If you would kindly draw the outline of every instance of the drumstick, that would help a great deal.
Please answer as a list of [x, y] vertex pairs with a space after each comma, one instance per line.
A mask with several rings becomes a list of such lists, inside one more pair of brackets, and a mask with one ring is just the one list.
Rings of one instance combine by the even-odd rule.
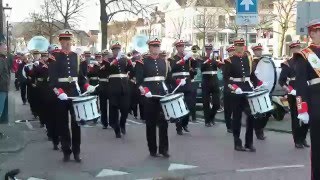
[[243, 91], [243, 93], [247, 93], [250, 94], [255, 92], [253, 91]]
[[181, 86], [181, 83], [179, 83], [179, 84], [174, 90], [171, 94], [174, 94], [177, 89]]
[[152, 95], [152, 97], [155, 97], [162, 98], [166, 96], [156, 95]]
[[[86, 92], [85, 92], [79, 96], [83, 96], [89, 93], [87, 90]], [[96, 88], [100, 85], [99, 84], [95, 86], [93, 87]]]

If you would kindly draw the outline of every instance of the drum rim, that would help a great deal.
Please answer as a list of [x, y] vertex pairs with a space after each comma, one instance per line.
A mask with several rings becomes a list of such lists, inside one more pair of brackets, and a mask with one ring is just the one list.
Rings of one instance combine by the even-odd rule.
[[[182, 96], [183, 98], [184, 94], [182, 93], [179, 93], [175, 94], [171, 94], [160, 99], [161, 104], [162, 103], [165, 103], [170, 101], [178, 99]], [[174, 98], [170, 99], [165, 99], [164, 101], [164, 98], [166, 98], [172, 95], [178, 95]]]
[[[262, 60], [262, 58], [267, 58], [271, 63], [274, 68], [274, 80], [272, 89], [270, 90], [270, 94], [272, 94], [276, 86], [278, 77], [277, 76], [277, 67], [276, 67], [274, 62], [273, 62], [272, 58], [267, 56], [263, 56], [260, 60]], [[259, 62], [257, 65], [258, 67]]]
[[[98, 97], [96, 96], [90, 96], [80, 97], [80, 96], [76, 98], [78, 99], [73, 99], [72, 102], [77, 103], [84, 102], [96, 99]], [[84, 99], [85, 98], [87, 99]]]
[[267, 89], [263, 89], [265, 90], [255, 91], [255, 92], [251, 94], [247, 94], [247, 97], [251, 98], [254, 97], [259, 96], [266, 93], [270, 93], [269, 92]]

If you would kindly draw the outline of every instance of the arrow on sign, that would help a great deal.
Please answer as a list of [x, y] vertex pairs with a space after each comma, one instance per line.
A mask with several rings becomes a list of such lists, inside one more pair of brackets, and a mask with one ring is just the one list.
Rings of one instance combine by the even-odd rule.
[[254, 5], [255, 4], [251, 1], [253, 0], [241, 0], [243, 1], [239, 4], [245, 6], [245, 11], [249, 11], [250, 5]]

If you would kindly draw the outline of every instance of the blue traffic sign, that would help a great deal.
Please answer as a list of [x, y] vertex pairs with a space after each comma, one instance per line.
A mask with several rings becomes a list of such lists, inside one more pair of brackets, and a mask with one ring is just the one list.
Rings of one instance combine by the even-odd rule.
[[237, 0], [236, 3], [236, 10], [237, 14], [254, 14], [258, 13], [258, 0]]

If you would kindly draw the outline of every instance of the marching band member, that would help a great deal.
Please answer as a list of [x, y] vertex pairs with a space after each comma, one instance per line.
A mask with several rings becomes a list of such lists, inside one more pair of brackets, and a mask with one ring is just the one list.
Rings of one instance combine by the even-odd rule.
[[95, 53], [95, 61], [94, 61], [91, 63], [89, 63], [88, 72], [87, 76], [89, 80], [89, 84], [93, 85], [94, 86], [99, 84], [98, 73], [98, 72], [100, 68], [100, 66], [99, 66], [101, 62], [102, 58], [102, 54], [100, 53]]
[[[142, 94], [146, 96], [144, 103], [144, 115], [146, 122], [146, 135], [150, 154], [153, 158], [158, 156], [157, 152], [158, 153], [169, 159], [170, 155], [168, 153], [169, 148], [168, 137], [168, 123], [165, 119], [164, 115], [162, 111], [160, 102], [158, 98], [152, 97], [152, 95], [166, 95], [165, 80], [168, 72], [168, 68], [165, 57], [161, 57], [160, 52], [160, 48], [161, 42], [157, 39], [148, 41], [150, 55], [148, 54], [144, 55], [142, 60], [136, 60], [135, 73], [138, 86]], [[157, 146], [157, 125], [159, 128], [159, 146]]]
[[101, 122], [103, 127], [103, 129], [107, 129], [109, 125], [108, 116], [108, 104], [107, 100], [109, 99], [108, 91], [109, 93], [109, 80], [108, 78], [109, 74], [107, 70], [109, 69], [110, 63], [108, 59], [108, 54], [110, 54], [106, 51], [103, 51], [102, 56], [102, 60], [100, 63], [100, 67], [98, 73], [99, 81], [98, 94], [99, 94], [101, 118]]
[[[308, 128], [309, 128], [308, 124], [300, 124], [299, 120], [297, 117], [298, 115], [296, 103], [296, 96], [295, 78], [294, 65], [291, 57], [290, 59], [289, 59], [283, 63], [281, 65], [282, 70], [280, 74], [279, 81], [280, 86], [287, 90], [288, 93], [287, 98], [289, 103], [290, 111], [292, 126], [292, 133], [295, 146], [297, 148], [311, 147], [307, 144], [306, 137], [306, 136], [308, 132]], [[294, 54], [300, 52], [301, 50], [300, 42], [298, 40], [297, 42], [293, 42], [289, 45], [290, 51]]]
[[[255, 133], [258, 140], [265, 140], [266, 138], [264, 134], [264, 128], [265, 128], [270, 116], [271, 116], [271, 113], [267, 113], [265, 117], [260, 117], [256, 118], [255, 125]], [[252, 72], [254, 72], [255, 73], [257, 65], [262, 58], [262, 52], [263, 48], [261, 44], [260, 43], [257, 45], [252, 47], [253, 53], [254, 53], [252, 65]], [[258, 73], [257, 71], [256, 73]]]
[[[243, 91], [253, 91], [253, 88], [251, 86], [251, 80], [255, 86], [261, 86], [264, 84], [258, 80], [254, 73], [251, 72], [251, 63], [250, 56], [244, 52], [244, 48], [245, 40], [241, 39], [234, 41], [235, 50], [235, 54], [231, 57], [225, 60], [225, 76], [229, 77], [228, 86], [234, 93], [232, 94], [233, 110], [232, 109], [233, 116], [233, 120], [232, 124], [234, 140], [235, 150], [238, 151], [246, 151], [255, 152], [256, 150], [253, 144], [253, 138], [254, 118], [251, 113], [247, 99], [245, 94], [243, 94]], [[247, 115], [246, 128], [245, 143], [245, 147], [243, 147], [242, 142], [240, 138], [242, 113], [244, 111]]]
[[312, 42], [308, 47], [304, 49], [299, 53], [295, 53], [293, 56], [295, 71], [296, 78], [295, 83], [296, 97], [298, 113], [298, 119], [300, 119], [301, 123], [310, 125], [311, 151], [311, 156], [312, 180], [320, 180], [320, 143], [319, 139], [320, 131], [319, 132], [320, 126], [320, 113], [319, 109], [320, 103], [320, 83], [320, 71], [319, 67], [320, 59], [319, 61], [320, 53], [320, 19], [317, 19], [310, 22], [307, 26], [309, 35], [312, 40]]
[[[223, 92], [224, 110], [225, 124], [226, 122], [227, 131], [228, 133], [232, 133], [232, 97], [230, 88], [228, 86], [229, 77], [225, 76], [224, 67], [223, 65], [223, 69], [224, 87]], [[226, 49], [228, 53], [228, 56], [229, 58], [233, 56], [235, 50], [234, 46], [231, 46]]]
[[[190, 76], [192, 87], [191, 93], [192, 101], [190, 109], [189, 109], [192, 121], [195, 122], [196, 122], [196, 111], [197, 93], [198, 84], [199, 83], [195, 82], [194, 78], [195, 78], [197, 74], [197, 70], [195, 69], [190, 69]], [[198, 54], [199, 47], [197, 45], [193, 45], [191, 48], [193, 54], [193, 58], [196, 60], [197, 64], [197, 68], [200, 61], [201, 57], [199, 53]]]
[[[201, 65], [202, 81], [202, 86], [201, 84], [202, 90], [203, 108], [204, 112], [205, 124], [206, 127], [210, 127], [215, 124], [215, 116], [217, 112], [217, 111], [220, 107], [220, 92], [217, 74], [218, 66], [220, 66], [219, 62], [215, 60], [214, 61], [213, 52], [213, 48], [212, 44], [205, 45], [205, 47], [206, 54], [202, 59]], [[212, 103], [212, 107], [210, 107], [210, 103]]]
[[91, 56], [91, 52], [89, 51], [84, 51], [84, 52], [81, 58], [80, 67], [80, 71], [81, 71], [83, 76], [79, 77], [78, 81], [80, 88], [81, 92], [84, 93], [85, 91], [84, 86], [88, 80], [89, 67]]
[[[192, 109], [193, 100], [191, 92], [192, 92], [192, 86], [190, 76], [190, 72], [188, 72], [192, 69], [195, 69], [197, 65], [196, 61], [192, 59], [192, 52], [185, 54], [184, 49], [185, 51], [185, 43], [182, 39], [174, 43], [177, 50], [177, 54], [174, 56], [170, 62], [171, 71], [170, 74], [174, 80], [172, 86], [173, 90], [178, 84], [181, 84], [181, 87], [176, 91], [184, 93], [184, 96], [188, 109]], [[189, 132], [188, 125], [189, 119], [189, 115], [183, 117], [176, 122], [176, 130], [178, 135], [183, 135], [182, 128], [185, 132]]]
[[20, 84], [20, 88], [21, 98], [24, 106], [25, 104], [26, 106], [27, 100], [26, 96], [27, 90], [27, 80], [23, 75], [24, 67], [29, 63], [28, 56], [25, 54], [23, 54], [21, 58], [21, 64], [19, 64], [18, 70], [17, 75], [18, 73], [18, 80]]
[[[132, 64], [131, 60], [129, 60], [120, 52], [121, 46], [118, 42], [117, 44], [112, 45], [111, 49], [112, 51], [113, 57], [109, 58], [110, 65], [108, 70], [109, 74], [109, 109], [110, 117], [109, 115], [110, 120], [109, 121], [115, 132], [117, 138], [121, 138], [121, 132], [124, 136], [126, 133], [126, 121], [129, 111], [129, 90], [128, 77], [127, 73], [132, 70]], [[119, 120], [119, 109], [121, 114], [120, 121]]]
[[[58, 121], [59, 132], [61, 143], [61, 147], [64, 155], [63, 162], [69, 162], [71, 153], [73, 153], [76, 162], [81, 162], [80, 153], [81, 136], [81, 132], [80, 127], [76, 121], [76, 119], [72, 101], [69, 97], [73, 97], [77, 96], [81, 93], [77, 83], [78, 77], [83, 76], [83, 72], [80, 68], [80, 57], [76, 53], [71, 51], [72, 37], [74, 36], [68, 31], [59, 35], [59, 41], [61, 45], [61, 50], [54, 51], [50, 57], [49, 68], [48, 74], [50, 81], [50, 88], [54, 91], [57, 96], [57, 103], [55, 107], [56, 111], [56, 121]], [[85, 84], [85, 90], [89, 93], [93, 93], [96, 88], [88, 84]], [[71, 131], [72, 135], [70, 137], [69, 120], [69, 113], [71, 118], [70, 121], [71, 127]]]
[[17, 52], [15, 56], [14, 55], [14, 60], [12, 70], [15, 74], [15, 79], [14, 83], [15, 85], [16, 91], [19, 91], [20, 89], [20, 84], [18, 76], [18, 69], [20, 64], [22, 63], [21, 58], [21, 53]]

